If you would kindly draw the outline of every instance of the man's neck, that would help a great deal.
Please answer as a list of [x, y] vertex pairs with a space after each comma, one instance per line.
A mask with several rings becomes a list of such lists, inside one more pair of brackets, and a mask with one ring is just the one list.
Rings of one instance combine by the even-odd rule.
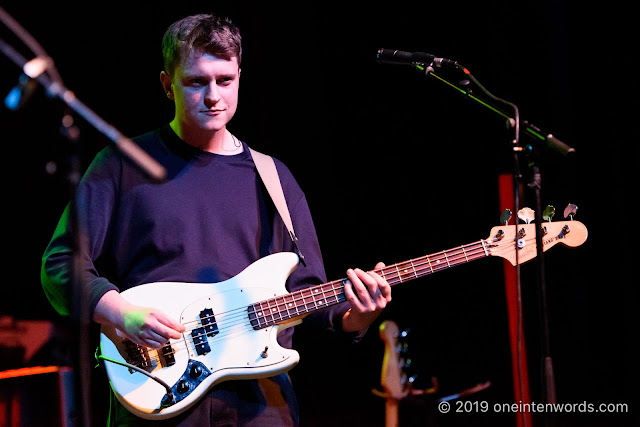
[[169, 124], [178, 137], [190, 145], [205, 151], [221, 155], [231, 155], [238, 154], [243, 151], [243, 147], [239, 140], [228, 131], [226, 127], [210, 133], [200, 131], [194, 132], [189, 132], [186, 128], [179, 125], [175, 119]]

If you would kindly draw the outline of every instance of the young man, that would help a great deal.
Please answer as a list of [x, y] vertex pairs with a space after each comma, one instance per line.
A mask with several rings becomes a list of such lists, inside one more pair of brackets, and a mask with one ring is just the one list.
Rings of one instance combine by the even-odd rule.
[[[229, 20], [207, 15], [194, 15], [171, 24], [163, 39], [164, 70], [159, 76], [168, 99], [175, 103], [175, 117], [168, 125], [135, 138], [136, 142], [167, 169], [167, 180], [154, 182], [108, 146], [98, 154], [88, 169], [79, 187], [77, 203], [80, 215], [86, 219], [87, 253], [83, 254], [82, 283], [88, 288], [91, 318], [97, 323], [114, 327], [134, 343], [148, 348], [161, 348], [171, 339], [179, 339], [186, 328], [178, 320], [151, 306], [134, 305], [121, 296], [120, 292], [141, 284], [156, 282], [217, 283], [235, 276], [257, 260], [267, 255], [296, 249], [260, 180], [248, 147], [228, 131], [226, 127], [237, 109], [242, 52], [240, 32]], [[172, 425], [297, 425], [298, 409], [288, 376], [282, 374], [268, 379], [227, 381], [216, 386], [187, 411], [166, 421]], [[390, 287], [385, 280], [374, 272], [350, 269], [344, 291], [348, 302], [308, 315], [304, 321], [315, 326], [355, 334], [364, 332], [391, 299]], [[289, 292], [326, 282], [322, 259], [313, 223], [304, 194], [287, 168], [276, 159], [277, 169], [305, 263], [292, 272], [286, 283]], [[67, 208], [43, 257], [42, 279], [44, 289], [53, 306], [62, 314], [70, 314], [69, 279], [72, 235], [69, 229]], [[112, 398], [111, 425], [143, 423]], [[293, 328], [287, 328], [277, 337], [282, 347], [291, 347]]]

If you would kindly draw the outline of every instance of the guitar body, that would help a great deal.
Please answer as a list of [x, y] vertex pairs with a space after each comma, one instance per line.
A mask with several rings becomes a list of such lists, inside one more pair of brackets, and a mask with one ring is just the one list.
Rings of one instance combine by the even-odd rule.
[[[286, 294], [285, 281], [298, 264], [298, 256], [292, 253], [277, 253], [261, 259], [233, 278], [219, 283], [191, 283], [163, 282], [141, 285], [122, 292], [122, 296], [132, 303], [156, 308], [179, 320], [187, 329], [180, 340], [170, 340], [169, 345], [171, 350], [168, 358], [163, 356], [163, 350], [154, 350], [128, 347], [118, 329], [102, 326], [100, 340], [101, 354], [108, 358], [137, 365], [171, 386], [177, 399], [164, 409], [161, 404], [167, 392], [161, 384], [145, 375], [115, 363], [104, 363], [113, 390], [118, 399], [131, 412], [146, 419], [160, 419], [172, 417], [187, 409], [214, 385], [226, 380], [270, 377], [288, 371], [298, 363], [300, 357], [296, 351], [280, 347], [276, 339], [279, 331], [297, 324], [301, 320], [255, 329], [250, 322], [247, 307], [253, 303]], [[142, 352], [142, 362], [132, 363], [136, 352]], [[213, 319], [212, 325], [207, 326], [207, 319]]]

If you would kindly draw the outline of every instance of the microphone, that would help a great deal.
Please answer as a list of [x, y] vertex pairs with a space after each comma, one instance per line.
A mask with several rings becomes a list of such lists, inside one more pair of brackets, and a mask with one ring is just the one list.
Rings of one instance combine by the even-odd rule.
[[37, 86], [36, 78], [46, 71], [49, 65], [49, 60], [41, 57], [37, 57], [24, 64], [23, 69], [23, 74], [20, 75], [18, 84], [9, 92], [5, 99], [5, 106], [12, 111], [20, 110], [29, 100], [32, 96]]
[[29, 100], [32, 96], [37, 86], [37, 82], [25, 74], [21, 74], [18, 84], [9, 92], [4, 101], [7, 108], [13, 111], [16, 111], [22, 108]]
[[449, 59], [436, 57], [435, 55], [421, 52], [409, 52], [382, 48], [377, 51], [377, 58], [379, 63], [394, 64], [411, 64], [420, 63], [438, 66], [439, 67], [458, 67], [458, 62]]

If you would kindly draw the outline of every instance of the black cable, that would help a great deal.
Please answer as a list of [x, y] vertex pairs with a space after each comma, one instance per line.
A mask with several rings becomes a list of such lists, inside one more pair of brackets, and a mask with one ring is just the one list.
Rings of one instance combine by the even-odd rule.
[[113, 363], [123, 366], [136, 371], [145, 375], [153, 380], [157, 382], [165, 388], [167, 392], [167, 395], [171, 396], [173, 394], [172, 389], [168, 384], [159, 378], [140, 368], [134, 365], [124, 362], [109, 358], [100, 354], [96, 354], [96, 359], [101, 359]]

